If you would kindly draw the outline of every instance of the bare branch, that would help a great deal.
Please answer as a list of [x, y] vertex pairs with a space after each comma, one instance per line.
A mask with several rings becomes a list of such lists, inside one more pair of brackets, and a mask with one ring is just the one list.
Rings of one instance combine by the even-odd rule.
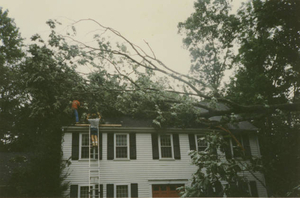
[[149, 43], [144, 40], [144, 41], [147, 45], [151, 51], [153, 55], [154, 59], [156, 59], [155, 53], [153, 51], [149, 44]]

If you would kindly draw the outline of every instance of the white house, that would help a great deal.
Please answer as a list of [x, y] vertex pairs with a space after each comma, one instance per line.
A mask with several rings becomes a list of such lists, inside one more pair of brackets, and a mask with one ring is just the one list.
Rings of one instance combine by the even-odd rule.
[[[189, 150], [201, 149], [206, 146], [196, 142], [198, 136], [210, 131], [206, 129], [185, 129], [171, 128], [159, 131], [151, 127], [123, 126], [101, 126], [99, 137], [99, 150], [91, 148], [89, 153], [89, 127], [85, 126], [75, 126], [63, 127], [64, 136], [63, 139], [63, 159], [67, 160], [71, 158], [71, 164], [66, 170], [69, 174], [66, 181], [70, 183], [70, 187], [66, 194], [71, 197], [89, 197], [89, 186], [91, 186], [91, 193], [90, 197], [174, 197], [178, 196], [176, 188], [180, 186], [187, 185], [191, 182], [192, 175], [197, 170], [195, 166], [191, 164], [191, 160], [188, 154]], [[249, 182], [248, 186], [252, 196], [267, 197], [267, 191], [257, 179], [264, 182], [264, 176], [259, 173], [252, 174], [245, 172]], [[259, 144], [256, 135], [251, 131], [240, 137], [241, 142], [248, 153], [254, 156], [260, 156]], [[232, 148], [226, 154], [234, 155]], [[89, 161], [89, 154], [91, 158]]]

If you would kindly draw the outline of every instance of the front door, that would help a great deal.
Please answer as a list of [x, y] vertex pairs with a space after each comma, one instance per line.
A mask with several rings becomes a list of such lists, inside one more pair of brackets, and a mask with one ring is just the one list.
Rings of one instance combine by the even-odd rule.
[[179, 191], [175, 189], [177, 189], [179, 187], [184, 186], [184, 184], [169, 184], [165, 185], [152, 185], [152, 197], [179, 197]]

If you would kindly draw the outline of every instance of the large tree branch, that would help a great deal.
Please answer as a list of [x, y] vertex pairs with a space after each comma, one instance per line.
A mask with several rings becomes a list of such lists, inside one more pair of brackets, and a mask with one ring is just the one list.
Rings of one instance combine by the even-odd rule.
[[[164, 64], [156, 58], [152, 50], [153, 56], [149, 55], [139, 47], [134, 44], [122, 35], [117, 31], [111, 28], [104, 26], [98, 22], [92, 19], [83, 19], [73, 23], [74, 24], [78, 23], [82, 21], [91, 21], [95, 23], [104, 29], [104, 33], [109, 31], [127, 43], [136, 54], [142, 61], [138, 60], [128, 53], [117, 50], [111, 49], [103, 49], [97, 48], [90, 46], [71, 37], [66, 37], [73, 41], [78, 43], [88, 49], [95, 51], [107, 52], [109, 54], [120, 56], [126, 58], [130, 62], [145, 68], [153, 71], [157, 71], [173, 78], [185, 84], [189, 87], [200, 97], [209, 100], [213, 98], [213, 97], [202, 92], [193, 85], [190, 81], [195, 81], [206, 87], [203, 82], [186, 75], [183, 75], [171, 69]], [[222, 97], [216, 97], [217, 101], [223, 103], [227, 105], [229, 109], [227, 110], [219, 110], [213, 109], [200, 104], [201, 108], [208, 110], [208, 112], [204, 112], [200, 114], [200, 116], [207, 117], [227, 115], [233, 113], [237, 114], [244, 113], [263, 113], [275, 111], [277, 109], [285, 111], [300, 111], [300, 103], [286, 104], [279, 104], [267, 106], [261, 105], [256, 105], [244, 106]], [[128, 79], [132, 83], [134, 84], [132, 80]]]
[[[92, 19], [83, 19], [73, 23], [73, 25], [80, 22], [85, 21], [91, 21], [95, 23], [105, 30], [106, 31], [108, 30], [125, 41], [125, 42], [131, 46], [131, 47], [139, 57], [147, 63], [153, 67], [150, 67], [136, 60], [126, 53], [121, 52], [116, 50], [108, 50], [106, 51], [116, 55], [120, 55], [145, 68], [160, 72], [165, 74], [169, 76], [186, 84], [187, 85], [201, 97], [205, 98], [206, 99], [210, 99], [210, 97], [205, 94], [201, 92], [193, 85], [189, 81], [182, 78], [183, 77], [187, 78], [187, 79], [201, 83], [202, 86], [206, 86], [203, 82], [190, 76], [184, 75], [177, 72], [171, 69], [165, 65], [159, 60], [154, 57], [150, 56], [146, 53], [139, 47], [135, 45], [121, 34], [117, 31], [109, 27], [104, 26], [98, 22]], [[96, 50], [98, 49], [87, 45], [86, 44], [79, 41], [70, 37], [66, 37], [71, 39], [75, 42], [79, 43], [84, 46], [91, 49]], [[151, 61], [148, 58], [152, 59], [151, 60], [155, 61], [160, 65], [167, 70], [161, 69]], [[142, 55], [140, 52], [141, 50], [143, 53]], [[170, 71], [171, 73], [167, 72], [166, 70]]]
[[251, 106], [235, 105], [234, 107], [227, 110], [212, 110], [203, 114], [202, 112], [200, 116], [205, 117], [219, 116], [232, 114], [233, 113], [237, 114], [244, 113], [248, 113], [246, 114], [253, 113], [264, 113], [273, 112], [277, 109], [284, 111], [290, 111], [288, 112], [295, 111], [300, 111], [300, 103], [288, 103], [284, 104], [277, 104], [268, 106], [260, 105], [249, 105]]

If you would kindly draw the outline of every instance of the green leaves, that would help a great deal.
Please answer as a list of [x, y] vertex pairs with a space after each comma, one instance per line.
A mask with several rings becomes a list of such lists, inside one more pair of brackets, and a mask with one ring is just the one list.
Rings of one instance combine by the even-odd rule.
[[208, 91], [214, 92], [219, 89], [223, 75], [225, 70], [232, 67], [231, 60], [233, 51], [232, 47], [233, 47], [232, 43], [234, 40], [238, 28], [239, 22], [235, 16], [228, 14], [230, 10], [229, 2], [222, 0], [209, 0], [205, 1], [199, 1], [195, 2], [195, 12], [183, 23], [178, 23], [179, 32], [184, 32], [186, 36], [183, 41], [189, 50], [192, 58], [191, 73], [193, 77], [205, 80], [205, 81], [209, 86], [203, 88], [213, 88]]
[[[249, 192], [247, 188], [243, 189], [237, 187], [238, 184], [247, 182], [246, 178], [240, 175], [243, 166], [242, 163], [247, 163], [234, 160], [225, 160], [225, 155], [222, 150], [226, 143], [223, 138], [219, 133], [215, 132], [210, 132], [203, 137], [198, 139], [198, 141], [203, 141], [204, 139], [207, 144], [207, 148], [203, 151], [190, 151], [189, 154], [192, 160], [192, 164], [196, 165], [198, 167], [197, 171], [193, 175], [193, 177], [191, 185], [180, 189], [182, 197], [209, 197], [214, 196], [214, 197], [227, 195], [228, 196], [249, 196]], [[228, 183], [223, 188], [220, 182], [222, 181], [224, 183]], [[247, 170], [254, 170], [252, 166], [251, 169], [247, 166]]]

